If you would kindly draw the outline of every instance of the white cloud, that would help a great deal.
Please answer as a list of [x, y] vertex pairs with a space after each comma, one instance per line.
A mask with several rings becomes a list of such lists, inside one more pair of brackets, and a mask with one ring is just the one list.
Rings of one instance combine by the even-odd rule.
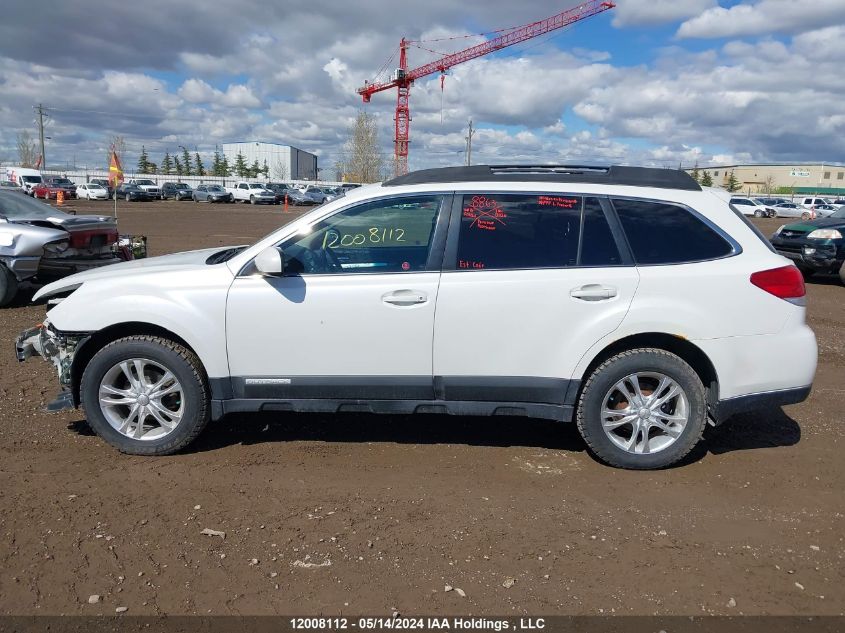
[[617, 7], [614, 12], [613, 25], [617, 27], [622, 27], [635, 25], [658, 24], [672, 22], [695, 16], [718, 5], [716, 0], [617, 0]]
[[729, 8], [714, 7], [685, 22], [678, 28], [677, 38], [720, 38], [777, 33], [795, 34], [833, 24], [841, 24], [845, 19], [845, 2], [841, 0], [761, 0], [754, 4], [741, 3]]
[[257, 108], [261, 106], [261, 100], [255, 95], [250, 87], [238, 84], [228, 85], [226, 93], [214, 88], [201, 79], [192, 78], [185, 81], [176, 93], [187, 102], [198, 104], [215, 104], [235, 108]]

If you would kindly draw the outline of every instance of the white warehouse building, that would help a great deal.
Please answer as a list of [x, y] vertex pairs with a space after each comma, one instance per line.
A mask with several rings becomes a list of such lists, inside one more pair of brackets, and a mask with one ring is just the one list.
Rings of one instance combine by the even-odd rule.
[[239, 153], [243, 155], [247, 166], [251, 166], [257, 161], [258, 165], [263, 168], [265, 161], [269, 169], [269, 177], [274, 180], [316, 180], [318, 172], [317, 167], [317, 156], [294, 147], [287, 145], [254, 141], [223, 143], [222, 150], [231, 168], [235, 164], [236, 158]]

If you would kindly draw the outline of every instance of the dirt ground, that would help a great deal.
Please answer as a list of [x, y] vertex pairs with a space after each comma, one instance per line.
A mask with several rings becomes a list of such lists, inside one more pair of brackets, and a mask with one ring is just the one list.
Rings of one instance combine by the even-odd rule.
[[[833, 278], [808, 282], [809, 319], [819, 339], [820, 364], [812, 397], [805, 403], [741, 418], [706, 433], [705, 441], [682, 466], [659, 472], [626, 472], [602, 466], [587, 453], [574, 425], [500, 418], [274, 415], [232, 417], [211, 425], [187, 453], [164, 458], [124, 457], [92, 434], [79, 411], [46, 414], [41, 408], [58, 392], [55, 370], [38, 358], [19, 365], [12, 350], [16, 334], [42, 320], [45, 307], [25, 300], [0, 315], [0, 614], [114, 614], [116, 607], [128, 607], [128, 614], [388, 614], [394, 609], [403, 614], [841, 614], [845, 609], [845, 511], [843, 442], [845, 382], [845, 289]], [[152, 254], [251, 241], [286, 221], [280, 208], [157, 202], [120, 205], [120, 231], [147, 233]], [[110, 212], [108, 203], [75, 203], [76, 208]], [[204, 527], [225, 532], [225, 538], [202, 535]], [[767, 234], [783, 221], [759, 221]]]

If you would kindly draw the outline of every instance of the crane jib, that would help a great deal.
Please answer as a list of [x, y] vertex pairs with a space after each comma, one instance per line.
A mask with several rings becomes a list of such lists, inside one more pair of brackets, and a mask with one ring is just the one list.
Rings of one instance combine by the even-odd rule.
[[400, 57], [399, 66], [394, 77], [391, 81], [376, 83], [365, 82], [365, 85], [357, 90], [365, 102], [370, 102], [372, 94], [393, 88], [399, 88], [396, 111], [395, 161], [397, 176], [407, 172], [407, 158], [410, 124], [409, 89], [415, 80], [437, 72], [444, 73], [454, 66], [576, 23], [616, 7], [614, 2], [595, 0], [589, 0], [577, 6], [545, 19], [511, 29], [507, 33], [460, 51], [442, 57], [432, 62], [411, 70], [407, 70], [407, 49], [410, 43], [404, 37], [400, 43]]

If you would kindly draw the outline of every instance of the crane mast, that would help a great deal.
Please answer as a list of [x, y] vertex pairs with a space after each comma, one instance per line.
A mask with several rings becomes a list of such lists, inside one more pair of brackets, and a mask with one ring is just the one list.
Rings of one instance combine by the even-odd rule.
[[408, 70], [407, 50], [412, 42], [404, 38], [400, 41], [399, 52], [399, 65], [390, 81], [375, 83], [365, 82], [364, 86], [357, 90], [365, 103], [370, 101], [373, 94], [393, 88], [397, 88], [397, 100], [395, 114], [395, 130], [394, 145], [395, 169], [397, 176], [408, 172], [408, 152], [410, 140], [410, 88], [415, 80], [437, 72], [444, 73], [454, 66], [565, 27], [613, 8], [617, 5], [611, 1], [589, 0], [572, 8], [539, 21], [513, 28], [504, 34], [463, 50], [447, 55], [422, 66]]

